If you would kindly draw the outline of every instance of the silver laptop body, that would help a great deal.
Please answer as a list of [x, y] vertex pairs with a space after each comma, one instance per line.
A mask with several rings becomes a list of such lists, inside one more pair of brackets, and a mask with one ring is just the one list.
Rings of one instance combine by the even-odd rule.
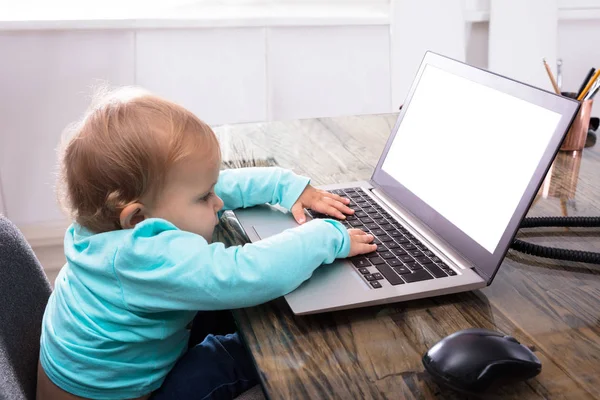
[[[472, 290], [490, 285], [522, 221], [533, 200], [579, 107], [577, 102], [428, 51], [424, 57], [406, 100], [370, 180], [330, 185], [320, 187], [349, 197], [376, 210], [387, 228], [401, 229], [402, 243], [393, 236], [394, 249], [381, 249], [398, 261], [378, 258], [380, 264], [373, 265], [366, 256], [340, 260], [317, 269], [311, 278], [285, 297], [294, 314], [306, 314], [395, 302]], [[266, 205], [233, 211], [251, 241], [255, 242], [297, 226], [291, 214], [278, 206]], [[385, 231], [385, 241], [390, 239], [391, 231]], [[400, 258], [403, 251], [412, 259]]]

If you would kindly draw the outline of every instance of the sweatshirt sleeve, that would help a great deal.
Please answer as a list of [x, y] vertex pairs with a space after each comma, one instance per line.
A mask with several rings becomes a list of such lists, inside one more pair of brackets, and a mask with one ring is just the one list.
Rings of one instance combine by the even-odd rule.
[[221, 172], [215, 190], [216, 194], [223, 200], [225, 210], [248, 207], [268, 203], [274, 205], [278, 204], [289, 210], [299, 197], [310, 181], [309, 178], [297, 175], [289, 170], [277, 167], [270, 167], [260, 168], [251, 168], [229, 169]]
[[201, 236], [179, 230], [166, 220], [149, 219], [138, 225], [120, 247], [114, 259], [114, 271], [121, 288], [124, 304], [134, 311], [155, 312], [174, 310], [215, 310], [248, 307], [266, 302], [291, 292], [312, 275], [313, 271], [321, 265], [331, 263], [337, 258], [346, 257], [350, 249], [350, 239], [344, 225], [332, 220], [314, 220], [255, 243], [225, 248], [222, 243], [208, 244]]

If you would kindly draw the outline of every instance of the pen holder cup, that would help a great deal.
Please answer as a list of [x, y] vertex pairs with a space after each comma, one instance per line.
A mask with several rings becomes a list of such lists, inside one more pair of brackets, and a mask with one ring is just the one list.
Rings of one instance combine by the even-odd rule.
[[[583, 150], [587, 138], [593, 101], [592, 99], [582, 102], [579, 111], [574, 120], [560, 148], [561, 151], [579, 151]], [[563, 93], [569, 97], [567, 93]]]

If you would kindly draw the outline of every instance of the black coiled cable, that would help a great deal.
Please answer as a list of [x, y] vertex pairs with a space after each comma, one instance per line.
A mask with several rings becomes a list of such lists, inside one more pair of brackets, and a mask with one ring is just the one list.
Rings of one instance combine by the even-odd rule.
[[[517, 239], [515, 239], [510, 247], [517, 251], [532, 255], [541, 257], [580, 262], [600, 264], [600, 253], [542, 246]], [[521, 223], [520, 228], [548, 227], [600, 227], [600, 217], [532, 217], [524, 219]]]

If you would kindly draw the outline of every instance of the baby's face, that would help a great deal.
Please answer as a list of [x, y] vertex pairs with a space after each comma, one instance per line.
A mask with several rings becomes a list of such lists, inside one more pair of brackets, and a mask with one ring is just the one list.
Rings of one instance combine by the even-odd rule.
[[218, 221], [217, 213], [223, 206], [223, 201], [215, 194], [214, 187], [219, 176], [220, 157], [215, 157], [215, 160], [209, 163], [200, 157], [192, 155], [174, 166], [167, 175], [165, 185], [162, 191], [157, 197], [156, 201], [149, 211], [149, 217], [165, 219], [184, 231], [195, 233], [202, 236], [210, 243], [214, 229]]

